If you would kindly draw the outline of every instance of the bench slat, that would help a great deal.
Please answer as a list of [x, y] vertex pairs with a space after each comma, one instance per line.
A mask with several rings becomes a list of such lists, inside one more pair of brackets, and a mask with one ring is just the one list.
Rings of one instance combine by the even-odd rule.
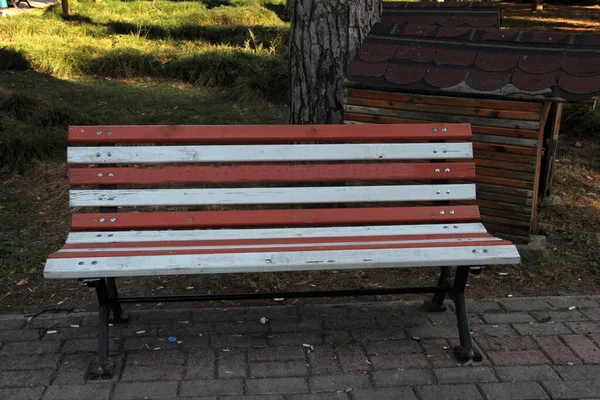
[[69, 141], [76, 143], [173, 143], [198, 142], [203, 143], [218, 142], [277, 143], [295, 141], [350, 141], [413, 140], [471, 140], [471, 130], [469, 124], [405, 124], [403, 125], [384, 125], [356, 127], [350, 127], [335, 125], [288, 125], [284, 126], [268, 125], [254, 125], [180, 126], [75, 126], [69, 127]]
[[475, 199], [475, 184], [453, 184], [451, 185], [413, 185], [311, 187], [246, 188], [196, 189], [150, 189], [128, 190], [70, 190], [70, 203], [72, 207], [103, 206], [171, 206], [194, 205], [279, 204], [334, 203], [353, 202], [431, 201], [436, 200], [441, 201]]
[[102, 276], [118, 277], [192, 274], [272, 272], [335, 269], [425, 267], [437, 266], [510, 264], [519, 262], [519, 255], [514, 245], [484, 246], [469, 246], [443, 247], [413, 248], [350, 250], [335, 250], [313, 251], [239, 253], [218, 254], [105, 257], [54, 259], [47, 260], [44, 272], [45, 278], [92, 278]]
[[392, 235], [422, 235], [488, 233], [481, 223], [452, 224], [395, 225], [354, 226], [344, 227], [289, 228], [253, 229], [232, 229], [171, 231], [167, 230], [149, 231], [83, 232], [73, 232], [69, 233], [66, 244], [89, 243], [143, 242], [183, 241], [194, 240], [231, 240], [254, 239], [293, 238], [306, 238], [317, 237], [321, 238], [340, 237], [364, 237]]
[[69, 181], [70, 185], [135, 184], [143, 185], [156, 184], [203, 183], [253, 183], [300, 182], [362, 180], [378, 180], [382, 181], [403, 180], [469, 179], [475, 178], [475, 164], [471, 162], [457, 162], [455, 163], [389, 163], [367, 164], [357, 163], [294, 165], [247, 165], [225, 166], [169, 166], [154, 168], [70, 168], [69, 173]]
[[253, 210], [173, 212], [105, 213], [88, 213], [72, 214], [71, 230], [100, 230], [178, 228], [242, 227], [279, 226], [366, 224], [397, 223], [438, 222], [470, 222], [479, 221], [480, 216], [478, 207], [473, 205], [467, 206], [434, 206], [412, 207], [345, 208], [286, 210]]
[[135, 146], [113, 147], [69, 147], [67, 157], [68, 163], [92, 163], [96, 164], [117, 163], [162, 164], [166, 163], [253, 162], [310, 161], [375, 160], [410, 160], [463, 159], [472, 158], [472, 143], [415, 143], [387, 144], [347, 144], [279, 145], [261, 145], [193, 146]]

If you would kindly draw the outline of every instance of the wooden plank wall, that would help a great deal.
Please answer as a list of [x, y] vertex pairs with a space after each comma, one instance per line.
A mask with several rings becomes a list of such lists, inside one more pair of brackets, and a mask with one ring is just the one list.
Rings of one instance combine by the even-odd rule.
[[422, 95], [361, 89], [348, 87], [346, 91], [345, 123], [409, 123], [435, 121], [442, 122], [465, 122], [472, 123], [474, 155], [477, 171], [477, 203], [480, 207], [483, 221], [489, 231], [518, 243], [527, 243], [534, 225], [544, 126], [548, 113], [549, 103], [506, 100], [496, 100], [443, 96]]

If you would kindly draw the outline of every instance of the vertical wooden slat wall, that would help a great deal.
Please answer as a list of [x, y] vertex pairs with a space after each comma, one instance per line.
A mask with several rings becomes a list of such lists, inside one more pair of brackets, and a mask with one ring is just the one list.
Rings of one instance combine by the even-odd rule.
[[534, 223], [542, 147], [544, 125], [548, 114], [549, 103], [512, 100], [496, 100], [461, 97], [421, 95], [346, 87], [345, 123], [373, 123], [458, 122], [472, 123], [474, 158], [477, 169], [477, 203], [480, 207], [483, 222], [489, 231], [518, 243], [527, 243]]

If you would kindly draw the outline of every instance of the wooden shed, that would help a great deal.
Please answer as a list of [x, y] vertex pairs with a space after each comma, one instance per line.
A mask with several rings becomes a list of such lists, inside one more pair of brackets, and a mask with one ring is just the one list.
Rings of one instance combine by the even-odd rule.
[[388, 3], [384, 8], [382, 22], [374, 26], [359, 50], [357, 56], [348, 66], [346, 84], [345, 123], [365, 123], [466, 122], [472, 125], [475, 161], [477, 166], [477, 201], [482, 213], [482, 220], [490, 231], [519, 243], [527, 243], [534, 226], [538, 200], [548, 191], [563, 101], [588, 101], [600, 95], [600, 35], [499, 30], [489, 15], [465, 12], [452, 14], [449, 10], [486, 9], [471, 3], [445, 3], [453, 5], [442, 10], [439, 4], [408, 6], [402, 3]]

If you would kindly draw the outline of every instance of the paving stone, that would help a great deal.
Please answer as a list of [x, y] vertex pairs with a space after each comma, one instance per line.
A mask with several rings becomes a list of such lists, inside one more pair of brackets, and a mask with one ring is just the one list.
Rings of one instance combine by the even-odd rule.
[[188, 353], [184, 379], [189, 380], [209, 379], [215, 377], [215, 350], [209, 349], [198, 350]]
[[500, 324], [521, 323], [534, 322], [535, 320], [531, 314], [523, 312], [509, 312], [507, 313], [501, 312], [498, 313], [485, 313], [481, 315], [484, 321], [488, 324]]
[[48, 386], [54, 373], [54, 369], [41, 369], [39, 370], [29, 370], [7, 371], [0, 371], [0, 388], [11, 387], [27, 387]]
[[503, 351], [489, 352], [488, 356], [494, 364], [498, 366], [521, 365], [538, 365], [547, 364], [550, 362], [543, 353], [538, 350], [528, 350], [524, 351]]
[[4, 318], [0, 319], [0, 331], [11, 330], [18, 330], [24, 327], [24, 326], [26, 322], [25, 318], [22, 316], [15, 316], [15, 318]]
[[243, 394], [243, 381], [240, 379], [218, 379], [214, 380], [205, 380], [185, 381], [181, 382], [180, 391], [180, 396], [185, 397], [214, 396], [237, 395]]
[[533, 335], [537, 336], [542, 335], [560, 335], [569, 334], [573, 332], [562, 323], [549, 323], [537, 323], [517, 324], [513, 324], [514, 329], [521, 335]]
[[592, 381], [575, 381], [563, 382], [557, 381], [543, 382], [543, 386], [547, 389], [553, 399], [592, 398], [597, 397], [600, 392], [600, 381], [596, 379]]
[[143, 383], [118, 383], [115, 387], [113, 399], [116, 400], [128, 400], [148, 398], [176, 398], [177, 396], [178, 382], [147, 382]]
[[248, 362], [263, 361], [270, 361], [293, 360], [305, 360], [306, 356], [303, 347], [297, 346], [291, 347], [280, 346], [276, 347], [272, 347], [255, 349], [248, 349]]
[[124, 370], [121, 382], [133, 382], [156, 381], [168, 381], [181, 380], [183, 376], [183, 366], [133, 366], [129, 365]]
[[54, 354], [35, 354], [31, 355], [24, 355], [0, 357], [0, 370], [23, 370], [47, 368], [56, 368], [58, 361], [58, 357]]
[[244, 307], [239, 307], [237, 308], [215, 308], [197, 309], [191, 311], [191, 318], [194, 323], [207, 322], [236, 321], [241, 321], [245, 320], [246, 316], [246, 311]]
[[172, 350], [175, 346], [180, 350], [193, 350], [207, 348], [209, 344], [209, 336], [203, 336], [201, 337], [190, 337], [183, 340], [182, 344], [175, 345], [167, 343], [167, 337], [136, 337], [126, 338], [123, 342], [123, 350], [128, 351], [144, 351], [157, 349], [163, 351], [167, 351]]
[[[97, 352], [98, 346], [98, 339], [72, 339], [65, 342], [61, 352], [67, 354], [70, 353], [93, 352]], [[109, 339], [109, 353], [116, 353], [120, 351], [120, 342], [114, 339]]]
[[546, 365], [540, 366], [520, 366], [496, 367], [495, 370], [501, 381], [509, 382], [526, 381], [543, 381], [560, 380], [559, 376], [556, 373], [550, 366]]
[[314, 319], [310, 320], [304, 320], [300, 321], [288, 320], [274, 321], [270, 323], [270, 328], [273, 333], [287, 333], [291, 332], [296, 333], [317, 332], [321, 332], [324, 328], [324, 324], [322, 320]]
[[247, 376], [246, 359], [245, 351], [239, 349], [235, 349], [230, 351], [226, 351], [218, 350], [216, 354], [216, 360], [218, 368], [217, 373], [217, 378], [224, 378], [228, 379], [233, 378], [244, 378]]
[[[456, 326], [457, 322], [456, 315], [450, 312], [446, 312], [444, 313], [431, 313], [427, 315], [427, 317], [433, 326], [441, 325], [446, 326]], [[479, 325], [483, 323], [482, 319], [478, 315], [473, 313], [468, 314], [469, 323], [471, 326], [475, 325]]]
[[[150, 324], [141, 325], [141, 324], [130, 325], [122, 324], [114, 324], [114, 326], [109, 328], [109, 337], [119, 337], [123, 338], [128, 337], [139, 337], [158, 336], [158, 325], [154, 324], [150, 325]], [[97, 334], [97, 328], [87, 327], [96, 330]]]
[[497, 337], [515, 337], [519, 335], [510, 325], [506, 324], [500, 324], [498, 325], [483, 325], [475, 326], [471, 327], [472, 335], [475, 338], [484, 336]]
[[567, 309], [572, 306], [575, 306], [580, 309], [583, 308], [600, 308], [600, 304], [595, 300], [589, 297], [581, 296], [561, 296], [557, 297], [550, 297], [545, 299], [552, 307], [559, 308], [563, 308]]
[[37, 387], [33, 388], [26, 388], [0, 389], [0, 399], [7, 400], [38, 400], [42, 397], [45, 387]]
[[402, 370], [387, 370], [375, 371], [373, 374], [375, 385], [379, 387], [396, 386], [405, 386], [420, 385], [435, 384], [435, 377], [432, 371], [428, 369], [404, 369]]
[[298, 376], [308, 376], [308, 370], [306, 361], [300, 361], [288, 360], [286, 361], [271, 361], [250, 363], [249, 365], [251, 378], [279, 377]]
[[535, 382], [514, 382], [512, 383], [489, 383], [481, 384], [480, 386], [485, 395], [490, 399], [507, 400], [525, 400], [532, 399], [530, 400], [549, 399], [546, 393], [539, 383]]
[[267, 347], [267, 338], [266, 334], [262, 335], [256, 334], [251, 334], [243, 335], [237, 334], [239, 335], [217, 335], [212, 338], [212, 347], [217, 348], [244, 347]]
[[458, 385], [452, 385], [418, 386], [414, 388], [420, 396], [422, 400], [438, 400], [442, 399], [447, 400], [482, 400], [482, 397], [476, 387], [471, 384], [460, 384]]
[[68, 315], [64, 313], [54, 314], [46, 313], [48, 314], [42, 314], [30, 320], [27, 324], [27, 328], [45, 328], [52, 329], [59, 328], [68, 327], [75, 324], [80, 325], [82, 320], [81, 316], [73, 315]]
[[357, 314], [357, 312], [346, 305], [342, 305], [336, 304], [337, 305], [317, 304], [304, 305], [305, 306], [299, 310], [301, 317], [305, 319], [319, 319], [338, 318], [342, 318], [351, 317]]
[[573, 332], [581, 334], [589, 334], [600, 333], [600, 323], [596, 322], [567, 322], [566, 324]]
[[324, 342], [327, 344], [335, 345], [336, 347], [345, 345], [350, 343], [354, 341], [353, 338], [348, 331], [338, 330], [340, 331], [327, 331], [323, 332]]
[[384, 328], [387, 329], [400, 326], [406, 328], [410, 327], [419, 328], [429, 327], [432, 326], [430, 322], [427, 317], [429, 315], [423, 312], [417, 315], [404, 315], [384, 320], [378, 320], [379, 325]]
[[164, 351], [160, 352], [154, 351], [147, 351], [136, 353], [128, 353], [127, 362], [127, 366], [160, 366], [185, 365], [185, 353], [175, 350], [173, 351]]
[[417, 354], [423, 352], [417, 341], [410, 339], [403, 339], [405, 340], [389, 341], [380, 341], [366, 344], [365, 348], [368, 355], [395, 354]]
[[594, 321], [600, 321], [600, 308], [591, 308], [589, 309], [581, 309], [580, 311], [588, 318]]
[[371, 364], [366, 355], [361, 345], [351, 345], [337, 350], [338, 358], [340, 364], [344, 373], [350, 372], [367, 371], [371, 369]]
[[59, 341], [28, 341], [24, 342], [15, 342], [5, 343], [0, 351], [0, 356], [10, 356], [25, 355], [49, 353], [56, 353], [60, 350], [62, 343]]
[[437, 326], [433, 327], [408, 328], [408, 337], [418, 337], [422, 339], [454, 338], [458, 338], [458, 330], [456, 326]]
[[548, 356], [551, 359], [553, 364], [558, 364], [563, 365], [570, 363], [580, 364], [581, 362], [573, 352], [556, 336], [541, 336], [535, 338], [540, 347]]
[[[347, 394], [343, 393], [315, 393], [311, 394], [299, 394], [288, 396], [287, 395], [286, 400], [349, 400]], [[259, 399], [257, 398], [256, 400], [263, 400], [263, 396]], [[248, 400], [245, 396], [243, 400]]]
[[367, 375], [365, 374], [346, 374], [342, 375], [314, 376], [309, 378], [310, 392], [344, 392], [352, 389], [356, 390], [358, 389], [371, 388], [372, 386]]
[[91, 364], [96, 358], [94, 354], [88, 353], [78, 353], [74, 354], [68, 354], [63, 356], [58, 368], [57, 373], [53, 381], [53, 384], [66, 385], [73, 385], [84, 384], [86, 381], [86, 376]]
[[589, 364], [600, 364], [600, 348], [593, 343], [590, 339], [585, 336], [581, 335], [566, 335], [561, 337], [562, 339], [584, 363]]
[[0, 330], [0, 342], [7, 342], [28, 341], [32, 341], [39, 340], [43, 335], [38, 330], [30, 329], [22, 329], [18, 330]]
[[269, 330], [269, 326], [260, 324], [258, 320], [256, 321], [231, 321], [219, 322], [213, 323], [212, 331], [217, 335], [222, 334], [266, 334]]
[[285, 394], [287, 395], [299, 393], [308, 393], [308, 387], [305, 378], [293, 377], [295, 378], [277, 378], [255, 379], [249, 379], [245, 380], [247, 394], [252, 395], [277, 394]]
[[90, 400], [108, 400], [109, 398], [112, 387], [112, 383], [96, 383], [92, 385], [51, 385], [46, 391], [43, 397], [44, 400], [79, 400], [83, 399]]
[[269, 342], [271, 346], [292, 346], [297, 345], [301, 346], [304, 344], [319, 345], [323, 343], [323, 336], [321, 333], [311, 332], [298, 334], [296, 333], [277, 333], [269, 336]]
[[600, 333], [596, 334], [592, 334], [588, 335], [599, 347], [600, 345]]
[[354, 339], [360, 342], [369, 342], [387, 340], [395, 340], [406, 339], [407, 337], [406, 333], [403, 327], [394, 327], [396, 328], [380, 329], [375, 329], [371, 328], [359, 329], [351, 330], [351, 334]]
[[516, 337], [479, 337], [474, 340], [484, 351], [506, 351], [529, 350], [535, 350], [539, 347], [532, 338], [527, 336], [520, 336]]
[[131, 312], [129, 318], [132, 322], [145, 324], [174, 322], [183, 321], [189, 321], [193, 318], [190, 310], [178, 310], [136, 310], [135, 312]]
[[[498, 312], [503, 310], [498, 303], [492, 300], [466, 300], [466, 307], [469, 313], [479, 313]], [[449, 305], [453, 305], [452, 303], [448, 302]]]
[[344, 330], [348, 330], [366, 328], [370, 328], [376, 326], [376, 321], [372, 318], [366, 318], [362, 319], [356, 318], [342, 318], [344, 319], [326, 320], [324, 322], [324, 328], [329, 331]]
[[315, 346], [314, 349], [309, 352], [308, 357], [310, 368], [311, 375], [325, 375], [338, 374], [342, 372], [337, 355], [330, 345], [323, 345], [321, 346]]
[[429, 361], [434, 368], [454, 367], [457, 365], [457, 361], [453, 353], [453, 349], [446, 339], [427, 339], [420, 342], [421, 345], [425, 351], [426, 356], [428, 357]]
[[572, 365], [570, 366], [556, 366], [555, 368], [556, 372], [560, 375], [562, 379], [566, 381], [583, 380], [597, 380], [600, 376], [600, 365]]
[[428, 360], [424, 354], [404, 354], [402, 355], [385, 355], [371, 356], [370, 358], [374, 369], [412, 368], [425, 368], [429, 366]]
[[380, 400], [396, 400], [400, 399], [405, 400], [418, 400], [412, 388], [408, 387], [390, 387], [388, 388], [380, 388], [364, 390], [359, 390], [351, 392], [354, 400], [371, 400], [375, 399]]
[[[167, 338], [173, 336], [185, 341], [199, 337], [203, 337], [208, 338], [213, 332], [213, 323], [196, 323], [194, 324], [162, 324], [157, 326], [156, 332], [155, 336], [159, 336], [163, 338]], [[135, 337], [146, 336], [151, 336], [150, 331], [146, 331], [143, 335], [137, 335], [137, 331]], [[228, 332], [232, 334], [236, 332]]]
[[255, 321], [259, 322], [262, 317], [268, 318], [269, 321], [275, 321], [291, 319], [294, 320], [299, 320], [299, 312], [297, 307], [291, 306], [275, 306], [273, 307], [244, 307], [245, 314], [246, 320], [251, 321]]
[[[284, 400], [295, 399], [296, 394], [286, 398], [282, 395], [259, 395], [255, 396], [219, 396], [219, 400]], [[348, 400], [345, 396], [343, 400]], [[205, 397], [201, 398], [205, 400]]]
[[[48, 341], [57, 340], [68, 340], [88, 338], [89, 339], [93, 339], [97, 338], [98, 332], [98, 327], [92, 327], [88, 326], [82, 327], [81, 326], [77, 328], [71, 327], [58, 328], [57, 333], [53, 334], [48, 333], [44, 333], [42, 340]], [[109, 333], [113, 331], [111, 330]]]
[[498, 302], [505, 310], [510, 311], [543, 311], [551, 309], [552, 307], [548, 302], [538, 298], [512, 298], [508, 299], [503, 299]]
[[[556, 311], [532, 312], [531, 314], [537, 321], [546, 323], [550, 321], [559, 322], [584, 321], [588, 320], [586, 316], [582, 314], [579, 310], [565, 310], [563, 311]], [[520, 321], [523, 322], [529, 322], [527, 321]]]
[[434, 369], [434, 372], [439, 384], [456, 383], [472, 383], [493, 382], [497, 382], [497, 379], [490, 367], [468, 367], [458, 368], [453, 368]]

